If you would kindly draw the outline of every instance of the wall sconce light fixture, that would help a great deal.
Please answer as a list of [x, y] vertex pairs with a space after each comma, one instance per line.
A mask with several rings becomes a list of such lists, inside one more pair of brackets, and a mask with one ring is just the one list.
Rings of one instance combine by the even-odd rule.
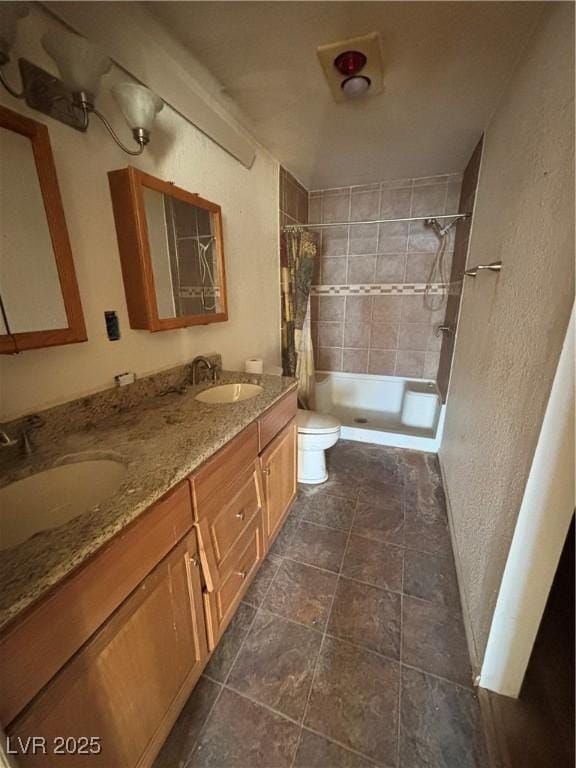
[[[112, 92], [139, 148], [133, 150], [123, 144], [104, 115], [94, 106], [101, 78], [111, 69], [111, 61], [97, 46], [84, 38], [63, 29], [50, 31], [42, 37], [42, 45], [57, 65], [61, 79], [55, 77], [26, 59], [18, 59], [23, 87], [20, 93], [8, 84], [2, 72], [1, 67], [9, 61], [9, 53], [14, 43], [18, 19], [27, 14], [27, 8], [24, 2], [0, 3], [2, 24], [0, 35], [0, 81], [13, 97], [25, 99], [28, 105], [82, 132], [88, 129], [91, 113], [99, 118], [119, 147], [129, 155], [140, 155], [150, 140], [150, 132], [156, 115], [163, 107], [163, 101], [145, 86], [130, 82], [120, 83], [112, 87]], [[21, 7], [11, 11], [12, 5]]]
[[12, 87], [6, 79], [1, 68], [10, 61], [10, 52], [16, 39], [18, 21], [29, 13], [29, 9], [26, 3], [15, 0], [15, 2], [7, 3], [0, 3], [0, 81], [7, 91], [16, 98], [23, 98], [23, 91], [19, 91]]

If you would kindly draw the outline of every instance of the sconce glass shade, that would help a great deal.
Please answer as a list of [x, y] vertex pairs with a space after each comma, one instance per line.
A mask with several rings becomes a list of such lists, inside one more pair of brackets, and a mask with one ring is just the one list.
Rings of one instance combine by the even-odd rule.
[[8, 59], [11, 50], [16, 40], [17, 28], [18, 20], [29, 13], [29, 8], [27, 2], [21, 2], [17, 1], [11, 2], [0, 2], [0, 54], [3, 54], [3, 59]]
[[43, 47], [55, 62], [60, 72], [63, 81], [74, 93], [86, 92], [93, 96], [97, 93], [101, 77], [109, 71], [111, 64], [110, 59], [95, 45], [86, 39], [62, 29], [55, 29], [43, 35], [42, 42]]
[[133, 129], [142, 129], [150, 131], [157, 113], [164, 107], [163, 101], [154, 93], [144, 86], [134, 83], [129, 82], [116, 84], [111, 90], [129, 126]]

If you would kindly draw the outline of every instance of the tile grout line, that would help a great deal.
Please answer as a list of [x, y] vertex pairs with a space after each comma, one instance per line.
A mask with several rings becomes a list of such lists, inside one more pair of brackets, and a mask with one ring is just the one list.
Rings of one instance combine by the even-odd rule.
[[[264, 703], [237, 689], [230, 685], [226, 684], [221, 687], [234, 693], [240, 697], [280, 718], [300, 727], [301, 731], [306, 730], [326, 740], [327, 741], [340, 747], [367, 760], [377, 767], [383, 765], [375, 761], [366, 754], [348, 746], [344, 743], [326, 735], [319, 731], [309, 726], [305, 726], [299, 721], [280, 711], [275, 709], [269, 705]], [[298, 748], [297, 746], [295, 753], [296, 756]]]
[[446, 684], [454, 686], [463, 691], [466, 691], [476, 696], [476, 689], [471, 680], [470, 685], [466, 685], [447, 678], [412, 664], [407, 664], [406, 662], [402, 662], [402, 667], [412, 670], [433, 678]]
[[[215, 681], [207, 675], [208, 679], [212, 680], [220, 685], [220, 690], [198, 734], [189, 758], [186, 762], [185, 768], [187, 767], [195, 752], [205, 729], [221, 696], [224, 689], [233, 690], [228, 688], [227, 683], [235, 664], [260, 611], [260, 607], [251, 606], [255, 611], [253, 619], [250, 624], [236, 654], [235, 655], [227, 674], [223, 682]], [[278, 568], [271, 581], [264, 595], [262, 602], [266, 597], [279, 570]]]
[[[402, 558], [401, 593], [400, 598], [400, 637], [399, 660], [400, 665], [399, 670], [398, 710], [397, 741], [397, 755], [396, 760], [397, 768], [400, 768], [401, 752], [401, 733], [402, 711], [402, 689], [403, 677], [402, 673], [403, 655], [404, 627], [403, 628], [404, 618], [404, 604], [405, 572], [406, 560], [404, 551]], [[406, 521], [406, 482], [404, 484], [402, 504], [403, 518], [403, 534], [405, 537]]]
[[[262, 605], [266, 599], [271, 588], [279, 572], [281, 565], [280, 565], [274, 574], [263, 596], [259, 606], [251, 606], [255, 608], [255, 613], [253, 619], [248, 628], [241, 642], [238, 650], [234, 657], [227, 675], [223, 684], [225, 686], [227, 686], [229, 678], [250, 633], [261, 610]], [[264, 560], [263, 560], [261, 565], [263, 564]]]
[[[347, 579], [391, 592], [382, 587], [345, 576], [342, 572], [349, 547], [352, 535], [358, 535], [362, 538], [367, 538], [353, 532], [360, 501], [356, 499], [347, 499], [355, 504], [338, 572], [331, 571], [278, 554], [272, 553], [279, 563], [265, 591], [260, 604], [256, 606], [246, 603], [256, 611], [236, 654], [223, 684], [206, 674], [204, 676], [220, 688], [199, 732], [185, 765], [188, 766], [225, 688], [284, 719], [300, 726], [300, 731], [291, 764], [293, 766], [301, 744], [303, 731], [307, 730], [353, 753], [363, 757], [377, 765], [370, 757], [310, 727], [304, 725], [326, 637], [335, 639], [385, 659], [399, 664], [398, 731], [397, 768], [400, 764], [401, 715], [402, 692], [402, 675], [403, 667], [414, 670], [449, 685], [475, 695], [473, 686], [459, 683], [403, 661], [403, 637], [404, 603], [405, 591], [406, 551], [414, 551], [444, 559], [448, 554], [441, 552], [431, 552], [427, 550], [419, 550], [390, 542], [380, 542], [403, 550], [401, 578], [400, 605], [400, 644], [399, 659], [393, 659], [369, 648], [354, 643], [329, 633], [328, 626], [340, 580]], [[302, 718], [298, 721], [236, 690], [228, 682], [233, 669], [259, 614], [266, 613], [320, 634], [320, 629], [288, 619], [264, 608], [264, 604], [285, 560], [337, 576], [336, 584], [322, 632], [322, 638], [314, 666], [311, 682]], [[407, 485], [405, 477], [402, 481], [403, 495], [403, 521], [406, 526], [407, 492]], [[297, 520], [296, 530], [304, 522], [323, 528], [345, 532], [340, 529], [333, 529], [329, 526], [304, 520], [300, 516]], [[422, 598], [411, 596], [416, 600], [424, 603], [441, 606], [451, 611], [451, 607]], [[313, 499], [315, 495], [311, 495], [308, 500]]]
[[[191, 763], [203, 733], [207, 724], [211, 717], [225, 687], [219, 682], [219, 690], [213, 703], [209, 710], [205, 720], [204, 721], [193, 744], [193, 746], [184, 764], [184, 768], [188, 768]], [[212, 678], [207, 678], [216, 683], [217, 681], [212, 680]]]
[[340, 578], [340, 574], [348, 549], [348, 545], [356, 514], [358, 502], [354, 501], [354, 510], [343, 553], [341, 560], [333, 595], [327, 613], [321, 642], [319, 648], [314, 667], [310, 686], [301, 722], [300, 732], [298, 742], [290, 768], [293, 768], [296, 757], [301, 743], [302, 733], [308, 712], [310, 702], [318, 668], [327, 635], [327, 631], [330, 618], [335, 600]]
[[368, 755], [353, 748], [340, 741], [326, 735], [309, 726], [303, 726], [302, 730], [308, 731], [345, 750], [362, 758], [370, 763], [371, 765], [378, 766], [378, 768], [385, 768], [384, 764], [378, 762]]

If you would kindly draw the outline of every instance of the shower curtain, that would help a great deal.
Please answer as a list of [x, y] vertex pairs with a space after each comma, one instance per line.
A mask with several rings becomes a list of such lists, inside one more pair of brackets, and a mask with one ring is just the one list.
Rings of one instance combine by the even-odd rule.
[[314, 379], [314, 365], [310, 318], [310, 292], [317, 249], [314, 239], [309, 233], [299, 227], [282, 233], [281, 242], [282, 335], [282, 363], [284, 376], [295, 376], [298, 380], [298, 401], [303, 408], [312, 408], [312, 402]]

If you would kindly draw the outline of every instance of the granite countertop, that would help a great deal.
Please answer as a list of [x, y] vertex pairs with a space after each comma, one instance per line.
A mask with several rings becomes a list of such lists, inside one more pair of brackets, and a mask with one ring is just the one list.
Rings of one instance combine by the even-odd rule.
[[85, 428], [68, 432], [64, 427], [28, 459], [19, 458], [2, 467], [1, 487], [32, 474], [75, 459], [75, 454], [82, 453], [82, 458], [114, 458], [126, 463], [127, 470], [123, 483], [115, 493], [95, 508], [59, 527], [41, 532], [19, 545], [0, 552], [0, 627], [4, 626], [96, 551], [173, 487], [185, 478], [286, 393], [296, 387], [295, 379], [269, 375], [251, 376], [246, 374], [223, 372], [219, 384], [234, 381], [258, 381], [265, 391], [251, 399], [231, 404], [206, 404], [194, 399], [196, 394], [211, 385], [187, 386], [184, 391], [171, 389], [166, 392], [145, 398], [118, 412], [90, 422]]

